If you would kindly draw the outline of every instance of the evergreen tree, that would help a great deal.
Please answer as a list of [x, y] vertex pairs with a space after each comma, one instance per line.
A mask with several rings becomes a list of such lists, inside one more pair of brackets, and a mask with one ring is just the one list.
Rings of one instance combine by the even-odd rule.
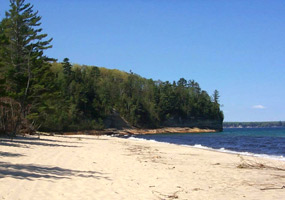
[[4, 35], [7, 39], [8, 44], [4, 46], [7, 56], [1, 57], [5, 64], [5, 72], [4, 77], [5, 81], [4, 86], [6, 91], [6, 95], [12, 97], [20, 103], [20, 111], [21, 115], [18, 119], [13, 131], [14, 135], [21, 123], [21, 117], [26, 117], [29, 111], [29, 107], [33, 106], [33, 100], [37, 97], [39, 93], [43, 93], [46, 89], [45, 86], [49, 83], [45, 83], [44, 78], [48, 78], [49, 66], [45, 63], [50, 60], [44, 56], [44, 50], [52, 47], [49, 44], [52, 39], [46, 40], [47, 34], [41, 34], [42, 30], [40, 27], [41, 23], [40, 22], [41, 18], [38, 13], [33, 11], [33, 6], [23, 0], [10, 0], [10, 9], [5, 16], [1, 23]]
[[213, 95], [213, 99], [214, 103], [218, 104], [219, 102], [219, 98], [220, 96], [218, 90], [215, 90]]
[[66, 76], [70, 76], [72, 72], [71, 69], [72, 65], [70, 63], [68, 58], [64, 58], [62, 65], [63, 63], [63, 72]]
[[7, 52], [6, 48], [8, 44], [8, 40], [4, 33], [4, 28], [3, 30], [2, 21], [0, 24], [0, 97], [5, 95], [5, 89], [4, 85], [5, 79], [4, 75], [6, 66], [5, 60], [7, 60]]

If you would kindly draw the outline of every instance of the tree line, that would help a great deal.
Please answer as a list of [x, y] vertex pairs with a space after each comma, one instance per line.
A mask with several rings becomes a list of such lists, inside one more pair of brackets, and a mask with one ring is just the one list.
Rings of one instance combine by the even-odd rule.
[[52, 48], [51, 43], [52, 39], [49, 39], [47, 34], [42, 33], [41, 24], [41, 18], [38, 13], [33, 11], [33, 6], [23, 0], [10, 0], [10, 8], [0, 23], [0, 132], [14, 134], [23, 131], [33, 131], [37, 130], [52, 131], [64, 131], [94, 129], [105, 129], [105, 119], [114, 112], [118, 113], [134, 126], [144, 128], [154, 128], [161, 127], [165, 121], [182, 119], [197, 120], [212, 120], [223, 121], [223, 114], [220, 109], [219, 98], [219, 93], [216, 89], [211, 97], [206, 91], [201, 89], [198, 83], [193, 80], [180, 79], [171, 83], [167, 81], [156, 81], [144, 78], [132, 72], [124, 72], [100, 67], [71, 64], [67, 57], [61, 63], [44, 55], [46, 49]]
[[224, 128], [262, 128], [279, 127], [285, 127], [285, 121], [270, 121], [266, 122], [224, 122], [223, 124]]

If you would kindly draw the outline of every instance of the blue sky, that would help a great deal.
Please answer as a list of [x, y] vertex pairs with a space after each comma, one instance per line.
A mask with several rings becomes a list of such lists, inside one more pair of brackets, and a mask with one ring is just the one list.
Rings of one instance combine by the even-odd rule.
[[[173, 81], [183, 77], [188, 80], [193, 79], [197, 81], [203, 89], [212, 94], [215, 89], [219, 90], [225, 116], [225, 121], [262, 121], [285, 120], [285, 55], [285, 0], [279, 0], [148, 0], [50, 0], [46, 1], [26, 0], [32, 4], [42, 17], [42, 27], [49, 36], [54, 38], [53, 43], [54, 47], [45, 53], [49, 56], [61, 60], [67, 56], [74, 63], [101, 66], [134, 72], [144, 77], [149, 78]], [[9, 0], [0, 0], [0, 18], [4, 18], [4, 11], [9, 8]]]

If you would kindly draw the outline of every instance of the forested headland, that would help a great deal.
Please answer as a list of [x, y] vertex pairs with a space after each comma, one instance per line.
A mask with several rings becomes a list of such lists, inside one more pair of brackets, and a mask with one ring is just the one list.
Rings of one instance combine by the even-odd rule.
[[51, 48], [52, 40], [47, 34], [41, 32], [41, 17], [33, 10], [33, 6], [23, 0], [10, 0], [10, 8], [0, 23], [0, 132], [5, 134], [9, 133], [14, 135], [20, 132], [40, 130], [45, 131], [70, 131], [111, 128], [112, 124], [109, 119], [118, 115], [131, 126], [142, 128], [157, 128], [167, 126], [199, 126], [203, 122], [211, 122], [200, 126], [208, 128], [222, 129], [223, 113], [220, 109], [219, 98], [219, 93], [216, 89], [212, 95], [201, 89], [198, 83], [193, 80], [180, 79], [172, 82], [155, 80], [144, 78], [132, 72], [125, 72], [114, 69], [107, 69], [102, 67], [74, 64], [66, 57], [62, 62], [45, 55], [45, 50]]

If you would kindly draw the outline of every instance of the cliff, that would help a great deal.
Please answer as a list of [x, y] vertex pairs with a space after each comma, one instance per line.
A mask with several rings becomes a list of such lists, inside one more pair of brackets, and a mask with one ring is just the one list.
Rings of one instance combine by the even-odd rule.
[[197, 120], [193, 119], [180, 119], [182, 118], [176, 119], [172, 118], [162, 123], [159, 128], [151, 129], [137, 128], [132, 126], [122, 117], [121, 117], [119, 113], [114, 110], [112, 114], [107, 117], [104, 122], [106, 128], [104, 133], [123, 134], [147, 134], [170, 133], [183, 133], [206, 132], [218, 132], [223, 131], [223, 122], [220, 120], [205, 120], [201, 119]]
[[219, 131], [223, 131], [223, 122], [222, 120], [218, 120], [200, 119], [180, 119], [182, 118], [176, 119], [173, 118], [166, 121], [161, 125], [164, 127], [184, 127], [193, 128], [195, 127], [201, 129], [212, 129], [219, 132]]

